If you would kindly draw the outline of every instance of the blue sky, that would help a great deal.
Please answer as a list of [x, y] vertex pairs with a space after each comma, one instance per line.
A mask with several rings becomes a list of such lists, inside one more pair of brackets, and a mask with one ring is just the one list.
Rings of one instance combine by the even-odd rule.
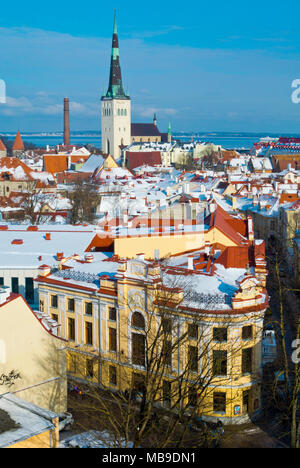
[[7, 88], [7, 104], [0, 104], [0, 131], [53, 131], [62, 129], [62, 105], [64, 96], [68, 96], [71, 102], [71, 130], [97, 130], [100, 126], [100, 97], [108, 82], [113, 14], [113, 9], [117, 8], [117, 16], [123, 81], [132, 98], [133, 122], [151, 121], [153, 112], [157, 113], [159, 128], [165, 131], [170, 120], [174, 130], [193, 131], [237, 131], [287, 133], [300, 133], [300, 104], [291, 103], [292, 81], [300, 77], [300, 39], [299, 24], [300, 5], [295, 1], [287, 1], [279, 6], [270, 0], [196, 2], [128, 1], [101, 2], [91, 0], [85, 5], [68, 1], [36, 2], [29, 0], [25, 2], [12, 2], [1, 5], [0, 26], [0, 78], [5, 80]]

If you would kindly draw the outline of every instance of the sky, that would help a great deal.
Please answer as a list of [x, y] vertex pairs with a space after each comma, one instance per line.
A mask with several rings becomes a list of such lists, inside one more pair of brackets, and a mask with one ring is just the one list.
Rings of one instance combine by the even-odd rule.
[[197, 2], [191, 0], [167, 2], [158, 1], [144, 2], [134, 0], [107, 2], [90, 0], [87, 4], [66, 0], [38, 1], [28, 0], [24, 2], [7, 2], [1, 5], [0, 26], [0, 79], [6, 83], [6, 103], [0, 103], [0, 132], [21, 130], [25, 132], [63, 131], [63, 98], [69, 96], [71, 131], [100, 129], [100, 98], [108, 85], [113, 15], [116, 7], [123, 83], [132, 98], [132, 122], [151, 122], [156, 111], [159, 129], [166, 132], [169, 120], [174, 131], [209, 131], [285, 133], [300, 133], [300, 103], [292, 102], [292, 82], [300, 78], [300, 31], [299, 26], [300, 2], [286, 0], [283, 6], [269, 0]]

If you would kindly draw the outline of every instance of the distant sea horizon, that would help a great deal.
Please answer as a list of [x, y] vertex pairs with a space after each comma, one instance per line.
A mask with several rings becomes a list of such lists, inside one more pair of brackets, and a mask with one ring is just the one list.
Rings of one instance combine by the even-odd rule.
[[[279, 134], [269, 133], [223, 132], [173, 132], [173, 138], [186, 142], [189, 142], [193, 140], [200, 140], [206, 142], [210, 142], [221, 146], [226, 149], [241, 149], [248, 150], [254, 145], [252, 144], [265, 137], [275, 138], [283, 135]], [[38, 147], [55, 146], [63, 143], [63, 132], [21, 132], [23, 142], [32, 143]], [[85, 145], [90, 144], [98, 148], [101, 148], [101, 136], [98, 131], [84, 131], [72, 132], [70, 138], [71, 144], [78, 145]], [[0, 137], [5, 137], [10, 140], [15, 138], [16, 132], [0, 132]], [[296, 137], [300, 135], [292, 134], [284, 134], [284, 136], [291, 136]]]

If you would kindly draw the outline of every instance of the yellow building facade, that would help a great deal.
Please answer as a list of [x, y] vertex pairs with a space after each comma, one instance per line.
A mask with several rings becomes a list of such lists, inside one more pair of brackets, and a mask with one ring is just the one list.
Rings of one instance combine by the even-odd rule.
[[[58, 278], [42, 270], [38, 279], [40, 307], [47, 314], [59, 323], [59, 335], [68, 341], [68, 375], [83, 382], [92, 382], [106, 388], [123, 391], [132, 387], [139, 388], [155, 378], [160, 382], [158, 392], [161, 396], [161, 404], [171, 405], [181, 392], [183, 405], [197, 407], [197, 412], [207, 418], [221, 419], [226, 423], [240, 423], [258, 414], [260, 410], [261, 344], [264, 314], [268, 301], [265, 285], [266, 272], [264, 263], [256, 265], [254, 275], [246, 274], [229, 305], [217, 307], [203, 306], [190, 306], [185, 297], [196, 272], [187, 269], [173, 272], [172, 282], [167, 288], [162, 280], [169, 268], [152, 259], [154, 247], [162, 253], [173, 250], [173, 236], [157, 236], [141, 239], [128, 238], [116, 259], [117, 268], [114, 277], [103, 275], [100, 279], [100, 287], [94, 288], [68, 279]], [[217, 240], [230, 247], [236, 245], [233, 240], [215, 227], [206, 236], [206, 247]], [[133, 254], [139, 248], [147, 254]], [[174, 245], [175, 254], [179, 250], [178, 241]], [[204, 245], [203, 237], [194, 244]], [[179, 285], [178, 278], [188, 282]], [[198, 276], [199, 286], [204, 277]]]

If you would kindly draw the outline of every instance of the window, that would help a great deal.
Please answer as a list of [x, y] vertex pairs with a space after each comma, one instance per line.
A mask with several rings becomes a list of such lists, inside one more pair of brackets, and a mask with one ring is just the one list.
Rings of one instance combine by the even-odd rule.
[[86, 358], [86, 376], [89, 378], [93, 378], [94, 374], [94, 372], [93, 359], [89, 358]]
[[227, 351], [219, 350], [214, 350], [213, 353], [213, 374], [214, 376], [223, 375], [227, 375]]
[[227, 340], [227, 328], [221, 328], [217, 327], [219, 328], [213, 328], [213, 340], [215, 341], [222, 342], [226, 342]]
[[250, 395], [249, 390], [245, 390], [244, 392], [243, 390], [243, 414], [245, 414], [249, 412], [249, 397]]
[[252, 371], [252, 348], [247, 348], [242, 350], [242, 374], [251, 373]]
[[44, 312], [44, 301], [45, 300], [41, 299], [39, 301], [39, 310], [42, 312]]
[[51, 307], [53, 308], [57, 308], [58, 306], [58, 296], [56, 295], [52, 295], [51, 298]]
[[163, 383], [163, 402], [165, 406], [170, 407], [171, 403], [171, 382], [166, 380], [164, 380]]
[[91, 316], [93, 311], [93, 309], [92, 302], [85, 302], [85, 314]]
[[165, 334], [166, 333], [171, 333], [172, 331], [172, 320], [169, 318], [163, 317], [162, 320], [162, 328]]
[[253, 335], [252, 325], [248, 326], [246, 326], [242, 327], [242, 338], [243, 340], [250, 339], [254, 336]]
[[68, 318], [68, 339], [74, 341], [75, 341], [75, 319], [71, 318]]
[[113, 385], [117, 385], [117, 371], [116, 366], [110, 365], [109, 368], [109, 383]]
[[114, 307], [109, 307], [109, 320], [114, 321], [116, 321], [116, 308]]
[[13, 293], [17, 293], [18, 295], [19, 291], [19, 281], [18, 277], [12, 277], [11, 280], [11, 288]]
[[58, 324], [58, 315], [56, 314], [51, 314], [51, 318], [57, 322]]
[[4, 277], [0, 277], [0, 286], [3, 286], [4, 284]]
[[145, 366], [145, 336], [141, 334], [133, 333], [132, 334], [132, 363], [137, 365], [144, 366]]
[[117, 338], [116, 329], [110, 327], [109, 330], [109, 351], [113, 351], [116, 352], [117, 350]]
[[188, 346], [188, 364], [191, 371], [196, 372], [198, 371], [198, 348], [195, 346]]
[[132, 389], [133, 387], [136, 391], [141, 393], [145, 392], [145, 387], [146, 389], [145, 382], [145, 376], [141, 374], [137, 373], [134, 372], [132, 375]]
[[163, 343], [162, 350], [162, 355], [163, 363], [168, 366], [171, 366], [172, 364], [172, 345], [171, 340], [167, 339], [165, 339]]
[[25, 298], [28, 303], [33, 303], [34, 301], [34, 291], [33, 278], [30, 278], [26, 277], [25, 280]]
[[216, 413], [225, 413], [226, 411], [226, 393], [224, 392], [214, 392], [213, 397], [213, 411]]
[[86, 344], [92, 345], [93, 344], [93, 340], [92, 323], [90, 322], [85, 322], [85, 326]]
[[132, 316], [131, 322], [131, 326], [136, 328], [140, 328], [144, 330], [145, 328], [145, 322], [144, 318], [142, 314], [138, 312], [134, 312]]
[[197, 405], [197, 391], [195, 387], [194, 386], [190, 386], [188, 392], [188, 402], [189, 406], [194, 407]]
[[198, 338], [198, 326], [195, 324], [188, 324], [188, 334], [189, 338], [196, 339]]
[[67, 303], [68, 307], [68, 311], [74, 312], [75, 308], [75, 300], [72, 298], [68, 298]]

